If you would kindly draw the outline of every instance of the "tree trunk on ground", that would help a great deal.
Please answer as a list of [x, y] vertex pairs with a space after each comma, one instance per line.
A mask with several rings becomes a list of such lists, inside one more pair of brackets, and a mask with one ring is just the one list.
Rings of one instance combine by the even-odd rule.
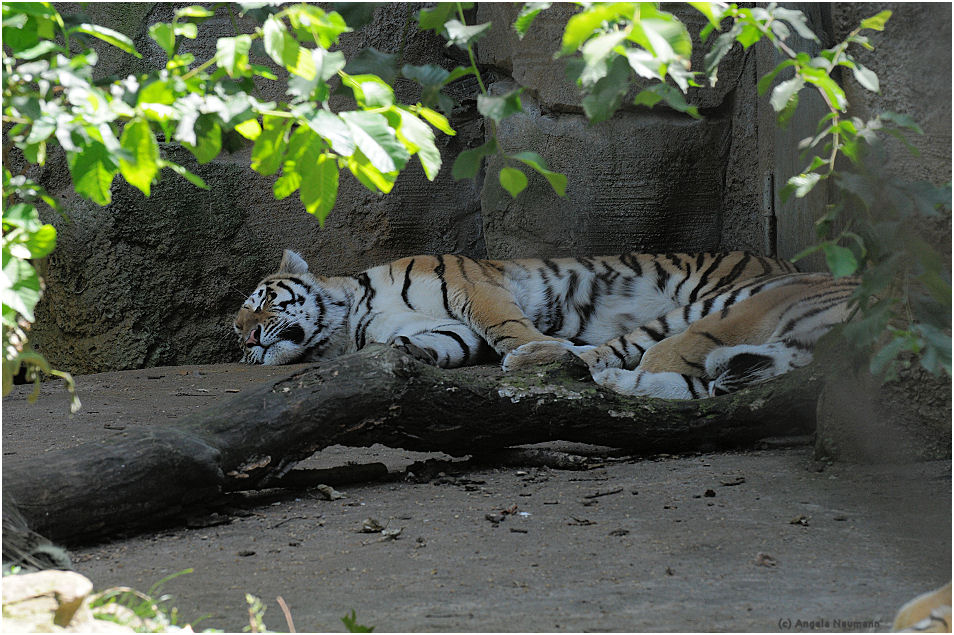
[[146, 527], [160, 519], [220, 500], [225, 492], [274, 486], [297, 462], [330, 445], [367, 446], [377, 443], [417, 451], [439, 451], [458, 456], [494, 451], [511, 445], [561, 440], [609, 445], [642, 454], [742, 446], [764, 437], [802, 433], [813, 427], [819, 382], [806, 368], [759, 387], [697, 402], [624, 397], [578, 379], [579, 367], [552, 365], [533, 371], [504, 375], [498, 368], [478, 367], [449, 370], [428, 366], [390, 347], [372, 346], [358, 353], [296, 371], [176, 423], [133, 432], [112, 442], [90, 444], [45, 455], [42, 460], [4, 460], [3, 483], [35, 530], [56, 541], [74, 542], [123, 530]]

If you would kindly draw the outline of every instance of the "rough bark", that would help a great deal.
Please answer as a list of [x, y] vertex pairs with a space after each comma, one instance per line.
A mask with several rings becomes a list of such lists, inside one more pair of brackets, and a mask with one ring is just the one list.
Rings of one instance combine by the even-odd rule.
[[277, 486], [295, 463], [330, 445], [367, 446], [376, 443], [416, 451], [439, 451], [458, 456], [489, 453], [512, 445], [557, 440], [576, 441], [624, 448], [635, 453], [669, 452], [745, 445], [764, 437], [803, 432], [813, 426], [818, 382], [806, 368], [760, 387], [698, 402], [623, 397], [575, 377], [579, 369], [554, 365], [530, 372], [505, 375], [489, 366], [447, 370], [426, 365], [392, 348], [375, 345], [360, 352], [293, 372], [182, 421], [137, 432], [110, 442], [90, 444], [46, 455], [42, 460], [4, 460], [3, 483], [35, 530], [57, 541], [70, 542], [134, 528], [219, 500], [225, 492]]

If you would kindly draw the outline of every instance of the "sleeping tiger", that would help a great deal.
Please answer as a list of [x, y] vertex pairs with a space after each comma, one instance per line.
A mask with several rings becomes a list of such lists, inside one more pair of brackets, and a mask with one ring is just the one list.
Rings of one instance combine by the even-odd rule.
[[427, 363], [449, 368], [502, 358], [504, 370], [514, 370], [560, 359], [570, 352], [584, 360], [596, 382], [623, 394], [692, 399], [734, 391], [809, 363], [814, 342], [832, 326], [847, 319], [850, 298], [859, 281], [851, 278], [834, 279], [828, 274], [802, 274], [786, 261], [740, 252], [721, 254], [625, 254], [620, 256], [493, 261], [453, 255], [408, 257], [369, 269], [354, 276], [326, 277], [311, 274], [305, 261], [294, 251], [285, 250], [278, 272], [265, 278], [245, 301], [233, 324], [246, 363], [277, 364], [327, 359], [358, 350], [373, 342], [390, 344]]

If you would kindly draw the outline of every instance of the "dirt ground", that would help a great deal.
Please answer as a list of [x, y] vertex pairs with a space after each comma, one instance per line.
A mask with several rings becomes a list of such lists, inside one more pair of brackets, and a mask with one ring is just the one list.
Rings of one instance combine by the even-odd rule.
[[[826, 464], [812, 461], [810, 446], [685, 455], [629, 456], [590, 446], [564, 446], [560, 449], [591, 455], [596, 466], [586, 472], [515, 466], [460, 467], [423, 478], [405, 473], [411, 463], [431, 456], [385, 448], [329, 448], [305, 463], [308, 468], [383, 461], [395, 476], [392, 481], [337, 487], [347, 497], [329, 502], [311, 491], [276, 493], [221, 514], [70, 550], [77, 570], [91, 578], [98, 589], [121, 584], [144, 590], [168, 575], [193, 569], [163, 585], [185, 624], [206, 615], [195, 627], [237, 631], [247, 624], [245, 593], [257, 595], [269, 606], [264, 620], [271, 630], [288, 630], [275, 596], [285, 599], [298, 631], [344, 631], [340, 618], [354, 610], [359, 623], [375, 626], [377, 631], [876, 631], [888, 629], [895, 610], [908, 599], [951, 578], [951, 461], [901, 465]], [[137, 425], [161, 425], [220, 402], [287, 369], [218, 365], [159, 368], [77, 377], [83, 411], [70, 418], [65, 393], [56, 383], [45, 384], [38, 404], [27, 404], [28, 387], [19, 387], [3, 403], [3, 455], [35, 456], [123, 434]], [[369, 517], [401, 533], [395, 538], [359, 531]]]

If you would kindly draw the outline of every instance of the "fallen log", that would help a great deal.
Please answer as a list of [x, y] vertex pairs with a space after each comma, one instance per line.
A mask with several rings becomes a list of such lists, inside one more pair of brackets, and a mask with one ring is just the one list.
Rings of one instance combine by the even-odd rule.
[[807, 368], [742, 392], [704, 400], [684, 401], [624, 397], [579, 379], [579, 369], [567, 363], [509, 375], [489, 366], [448, 370], [426, 365], [390, 347], [374, 345], [352, 355], [298, 369], [188, 418], [129, 432], [125, 437], [45, 454], [42, 460], [11, 457], [3, 462], [3, 483], [34, 530], [56, 541], [71, 543], [136, 528], [220, 500], [227, 492], [277, 486], [297, 462], [330, 445], [367, 446], [377, 443], [408, 450], [439, 451], [456, 456], [484, 454], [514, 445], [561, 440], [624, 448], [637, 454], [744, 446], [764, 437], [803, 433], [814, 426], [815, 404], [820, 383]]

